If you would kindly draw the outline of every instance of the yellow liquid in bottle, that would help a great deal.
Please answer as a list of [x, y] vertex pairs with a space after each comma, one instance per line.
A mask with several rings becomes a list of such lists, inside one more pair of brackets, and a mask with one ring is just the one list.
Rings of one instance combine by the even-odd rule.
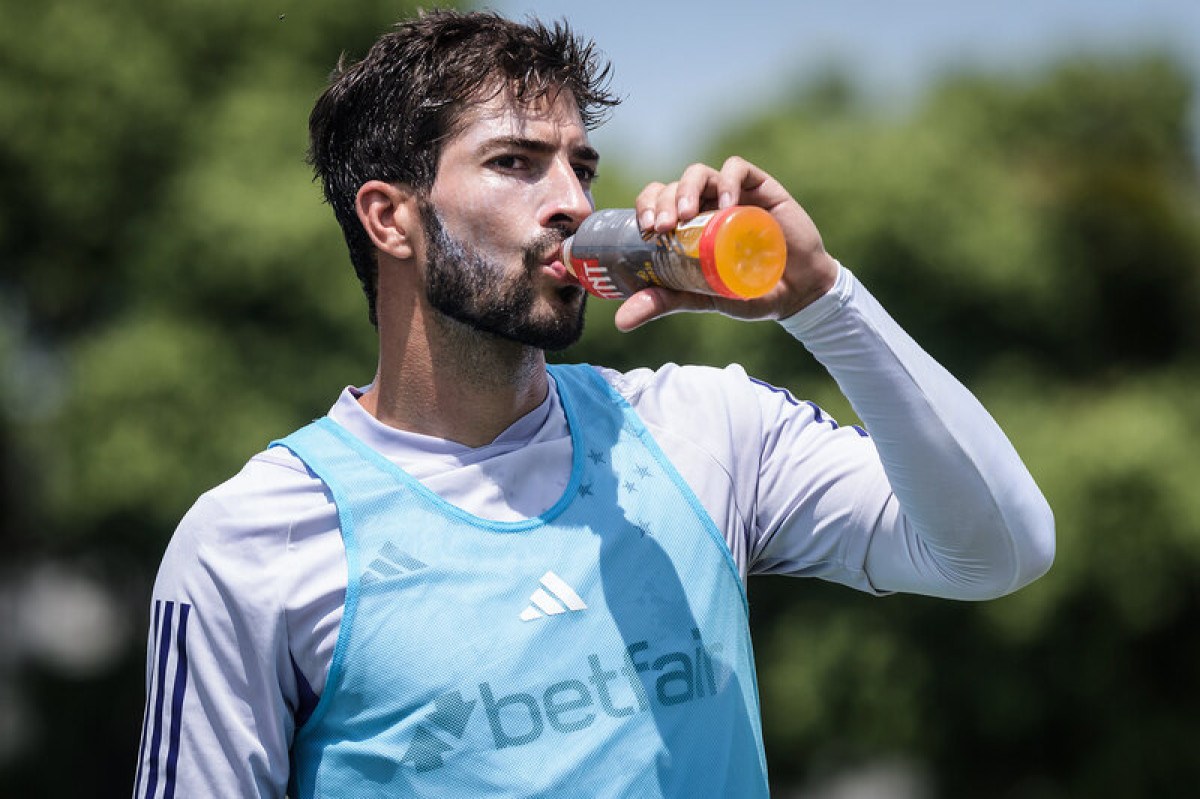
[[689, 258], [700, 259], [700, 247], [701, 239], [706, 227], [714, 216], [712, 212], [699, 215], [685, 223], [680, 224], [670, 235], [674, 239], [675, 247], [683, 254]]

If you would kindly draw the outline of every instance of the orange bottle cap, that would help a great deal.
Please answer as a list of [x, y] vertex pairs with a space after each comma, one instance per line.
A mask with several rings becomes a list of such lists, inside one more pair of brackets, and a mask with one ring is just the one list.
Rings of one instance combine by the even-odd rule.
[[724, 297], [747, 299], [758, 297], [768, 293], [780, 280], [786, 264], [786, 242], [781, 228], [768, 211], [755, 206], [733, 206], [716, 212], [705, 228], [700, 241], [700, 261], [703, 272], [710, 286]]

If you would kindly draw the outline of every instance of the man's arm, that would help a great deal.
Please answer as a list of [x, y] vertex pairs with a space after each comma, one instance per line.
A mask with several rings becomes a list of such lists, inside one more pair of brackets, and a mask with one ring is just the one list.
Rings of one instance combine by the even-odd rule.
[[872, 521], [863, 569], [876, 590], [914, 592], [963, 599], [987, 599], [1006, 594], [1034, 580], [1048, 569], [1054, 557], [1054, 528], [1051, 510], [1019, 457], [995, 421], [971, 393], [912, 340], [848, 271], [843, 270], [833, 291], [783, 323], [831, 373], [867, 428], [887, 481], [886, 491], [879, 494], [878, 514]]
[[291, 661], [281, 591], [288, 569], [286, 512], [288, 499], [271, 486], [269, 476], [280, 469], [254, 460], [234, 479], [204, 495], [182, 520], [164, 556], [152, 596], [148, 645], [146, 707], [136, 775], [134, 797], [158, 796], [171, 784], [176, 796], [234, 796], [283, 797], [288, 777], [288, 752], [301, 693]]
[[[780, 320], [832, 374], [866, 426], [878, 455], [840, 480], [843, 487], [860, 481], [873, 465], [881, 467], [885, 478], [876, 482], [877, 511], [870, 520], [861, 519], [862, 502], [854, 509], [860, 514], [849, 534], [868, 538], [863, 567], [872, 587], [881, 591], [908, 591], [970, 599], [996, 597], [1030, 581], [1048, 570], [1054, 554], [1053, 518], [1046, 502], [1011, 445], [978, 400], [906, 335], [859, 283], [826, 252], [812, 220], [780, 184], [762, 170], [739, 158], [731, 158], [718, 170], [698, 164], [688, 168], [678, 182], [649, 185], [637, 198], [639, 219], [661, 232], [715, 205], [755, 204], [768, 209], [783, 228], [788, 245], [788, 264], [779, 286], [760, 300], [742, 301], [688, 294], [655, 287], [636, 293], [617, 310], [617, 326], [626, 330], [665, 314], [680, 311], [714, 310], [736, 318]], [[783, 513], [770, 520], [759, 556], [787, 561], [775, 551], [795, 535], [811, 535], [813, 530], [795, 530], [797, 517]]]

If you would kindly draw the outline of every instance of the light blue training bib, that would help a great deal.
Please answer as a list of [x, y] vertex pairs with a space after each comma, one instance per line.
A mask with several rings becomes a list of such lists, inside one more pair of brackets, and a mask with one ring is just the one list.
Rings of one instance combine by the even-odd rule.
[[518, 522], [485, 521], [447, 503], [326, 417], [276, 443], [290, 448], [329, 488], [337, 505], [348, 562], [348, 581], [343, 618], [324, 694], [293, 744], [291, 797], [755, 797], [768, 795], [745, 592], [724, 540], [688, 486], [666, 459], [633, 410], [590, 366], [550, 367], [570, 427], [573, 450], [572, 476], [562, 498], [541, 516]]

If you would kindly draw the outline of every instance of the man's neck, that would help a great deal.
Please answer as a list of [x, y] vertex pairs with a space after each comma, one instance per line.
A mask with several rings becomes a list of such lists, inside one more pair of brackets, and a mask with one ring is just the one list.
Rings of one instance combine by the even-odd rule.
[[396, 336], [381, 328], [380, 366], [373, 386], [360, 400], [364, 408], [382, 422], [403, 430], [455, 441], [474, 448], [487, 444], [523, 416], [535, 409], [545, 399], [548, 388], [543, 351], [477, 331], [437, 313], [426, 315], [427, 325], [409, 327], [405, 336]]

